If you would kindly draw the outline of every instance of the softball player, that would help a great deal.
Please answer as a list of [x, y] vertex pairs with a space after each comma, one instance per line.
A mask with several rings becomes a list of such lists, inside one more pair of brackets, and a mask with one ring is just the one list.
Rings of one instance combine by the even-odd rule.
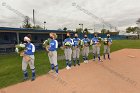
[[31, 81], [35, 80], [35, 68], [34, 64], [35, 56], [34, 58], [35, 47], [31, 42], [31, 35], [30, 34], [26, 36], [25, 35], [24, 40], [26, 42], [25, 46], [26, 44], [26, 50], [24, 54], [24, 55], [29, 56], [30, 60], [29, 58], [28, 63], [24, 58], [23, 56], [22, 63], [22, 69], [24, 73], [24, 80], [27, 80], [28, 78], [28, 76], [27, 67], [29, 63], [30, 68], [32, 71], [32, 77]]
[[73, 44], [74, 42], [73, 47], [73, 56], [74, 66], [76, 66], [76, 62], [77, 60], [77, 64], [80, 66], [79, 56], [80, 54], [80, 47], [79, 49], [80, 43], [80, 38], [78, 38], [78, 34], [76, 32], [75, 37], [74, 39], [73, 37]]
[[90, 40], [87, 36], [88, 35], [84, 35], [84, 38], [82, 39], [83, 45], [82, 52], [84, 63], [88, 63], [88, 56], [89, 52]]
[[58, 74], [58, 68], [57, 59], [57, 55], [58, 41], [56, 40], [57, 36], [56, 33], [50, 33], [50, 36], [51, 40], [49, 46], [48, 52], [48, 56], [50, 61], [51, 67], [51, 71], [49, 72], [53, 72], [55, 68], [56, 74], [57, 76]]
[[104, 60], [105, 58], [106, 60], [105, 55], [108, 54], [108, 59], [110, 59], [110, 47], [112, 43], [112, 39], [110, 38], [110, 34], [107, 34], [107, 38], [104, 39]]
[[66, 66], [67, 64], [66, 69], [71, 69], [71, 64], [72, 64], [71, 60], [72, 50], [71, 48], [73, 44], [73, 41], [70, 37], [70, 33], [67, 33], [67, 37], [64, 41], [63, 43], [65, 56], [66, 62]]
[[98, 38], [96, 33], [92, 39], [91, 38], [91, 43], [93, 51], [93, 61], [95, 61], [96, 55], [97, 53], [99, 61], [102, 62], [101, 58], [100, 57], [100, 47], [99, 36]]

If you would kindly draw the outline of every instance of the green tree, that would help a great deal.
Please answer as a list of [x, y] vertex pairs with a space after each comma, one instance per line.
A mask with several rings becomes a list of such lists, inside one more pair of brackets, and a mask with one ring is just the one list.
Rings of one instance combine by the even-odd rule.
[[34, 29], [40, 30], [44, 30], [43, 29], [40, 25], [37, 25], [32, 27]]
[[86, 27], [83, 32], [85, 34], [89, 34], [89, 31]]
[[137, 28], [138, 27], [130, 27], [126, 28], [126, 33], [131, 33], [131, 32], [135, 33]]
[[82, 28], [76, 28], [76, 33], [82, 33]]
[[65, 31], [67, 31], [67, 28], [65, 27], [62, 29]]
[[30, 18], [27, 16], [25, 16], [23, 23], [23, 28], [32, 28], [32, 26], [30, 22]]
[[102, 29], [101, 32], [102, 34], [106, 34], [107, 32], [107, 30], [106, 29]]

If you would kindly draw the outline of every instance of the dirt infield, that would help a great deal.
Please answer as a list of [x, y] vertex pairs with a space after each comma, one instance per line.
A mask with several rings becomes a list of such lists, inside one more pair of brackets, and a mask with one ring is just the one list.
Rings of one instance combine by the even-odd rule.
[[43, 76], [39, 77], [34, 81], [33, 82], [29, 81], [17, 84], [17, 85], [10, 86], [6, 88], [0, 90], [0, 93], [140, 93], [140, 50], [136, 49], [124, 49], [119, 51], [111, 53], [111, 60], [106, 60], [102, 63], [90, 61], [87, 65], [83, 63], [80, 67], [74, 67], [73, 66], [71, 70], [68, 70], [64, 69], [60, 71], [60, 76], [56, 77], [52, 74], [47, 74]]

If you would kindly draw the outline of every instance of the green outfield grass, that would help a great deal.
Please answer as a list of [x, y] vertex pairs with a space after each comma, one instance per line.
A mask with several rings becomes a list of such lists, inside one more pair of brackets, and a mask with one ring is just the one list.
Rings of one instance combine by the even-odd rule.
[[[7, 86], [15, 84], [23, 81], [23, 74], [21, 68], [21, 60], [23, 59], [16, 54], [14, 53], [12, 54], [0, 55], [0, 88], [7, 87]], [[47, 72], [50, 70], [50, 66], [47, 54], [46, 55], [45, 51], [38, 51], [35, 53], [36, 61], [35, 59], [36, 72], [37, 76], [43, 75], [48, 73]], [[114, 39], [113, 44], [111, 47], [111, 52], [119, 50], [125, 48], [132, 48], [139, 49], [140, 47], [140, 40], [115, 40]], [[58, 60], [59, 68], [60, 69], [61, 69], [65, 67], [65, 62], [64, 60], [60, 60], [59, 62]], [[59, 57], [60, 55], [64, 55], [63, 50], [59, 49], [58, 52]], [[101, 55], [103, 52], [103, 45], [101, 48]], [[92, 56], [92, 53], [90, 53], [89, 57], [91, 60]], [[31, 75], [31, 72], [28, 68], [29, 75]], [[82, 63], [82, 57], [80, 57], [81, 61]]]

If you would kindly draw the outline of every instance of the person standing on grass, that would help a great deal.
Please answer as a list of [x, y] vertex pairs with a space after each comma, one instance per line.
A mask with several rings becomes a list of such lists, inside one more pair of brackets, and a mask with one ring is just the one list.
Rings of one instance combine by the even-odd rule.
[[85, 33], [83, 40], [82, 38], [81, 42], [83, 43], [82, 46], [82, 54], [84, 62], [84, 63], [88, 63], [88, 58], [89, 52], [90, 40]]
[[77, 60], [77, 64], [80, 66], [79, 56], [80, 54], [80, 38], [78, 38], [78, 34], [76, 32], [75, 35], [73, 39], [73, 44], [74, 42], [73, 47], [73, 56], [74, 66], [76, 66], [76, 62]]
[[104, 56], [103, 54], [104, 59], [106, 59], [105, 55], [108, 54], [108, 58], [110, 61], [110, 47], [112, 43], [112, 39], [110, 38], [110, 34], [107, 34], [107, 38], [104, 38]]
[[27, 69], [28, 63], [32, 72], [32, 77], [31, 81], [35, 80], [35, 68], [34, 64], [35, 56], [34, 58], [35, 47], [31, 42], [31, 36], [29, 33], [28, 35], [24, 37], [24, 40], [26, 43], [25, 42], [26, 50], [24, 53], [24, 55], [28, 56], [30, 58], [28, 60], [23, 57], [22, 62], [22, 69], [24, 73], [24, 80], [27, 80], [28, 78], [28, 74]]
[[63, 45], [64, 51], [66, 62], [66, 69], [69, 69], [67, 70], [71, 69], [72, 61], [71, 63], [72, 50], [73, 41], [70, 37], [70, 33], [65, 34], [67, 35], [67, 38], [64, 40]]
[[98, 41], [98, 39], [97, 34], [94, 34], [94, 36], [91, 40], [91, 42], [93, 53], [93, 61], [95, 61], [96, 55], [97, 50], [96, 45]]
[[56, 39], [57, 37], [56, 33], [50, 33], [50, 39], [51, 37], [49, 44], [49, 46], [47, 50], [48, 51], [48, 55], [51, 66], [51, 70], [48, 72], [50, 73], [54, 72], [54, 68], [57, 76], [58, 74], [58, 69], [57, 56], [58, 42]]
[[[101, 38], [97, 37], [99, 35], [95, 34], [94, 33], [94, 37], [91, 39], [91, 43], [93, 51], [93, 60], [94, 62], [97, 54], [98, 57], [98, 59], [101, 63], [102, 61], [100, 57], [100, 52], [101, 42]], [[99, 39], [100, 39], [100, 40], [99, 41]]]

